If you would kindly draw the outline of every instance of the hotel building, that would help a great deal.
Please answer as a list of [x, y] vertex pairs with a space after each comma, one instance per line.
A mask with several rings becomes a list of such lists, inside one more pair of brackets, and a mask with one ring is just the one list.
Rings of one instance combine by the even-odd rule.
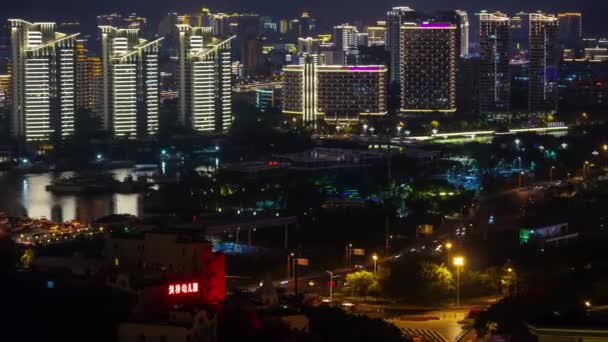
[[177, 25], [179, 33], [179, 60], [178, 65], [179, 87], [179, 119], [182, 125], [200, 132], [211, 133], [219, 133], [226, 132], [232, 124], [232, 110], [231, 106], [232, 86], [231, 42], [235, 37], [224, 39], [212, 37], [212, 29], [205, 27], [193, 27], [189, 25]]
[[315, 127], [316, 120], [323, 118], [327, 121], [339, 122], [358, 121], [367, 116], [387, 114], [387, 68], [383, 66], [353, 66], [331, 65], [319, 65], [309, 62], [302, 65], [291, 65], [283, 68], [284, 80], [282, 104], [284, 113], [293, 115], [300, 118], [305, 125]]
[[11, 30], [13, 99], [12, 122], [12, 133], [16, 138], [27, 142], [48, 140], [52, 138], [66, 138], [73, 134], [74, 130], [75, 98], [74, 90], [75, 74], [75, 41], [78, 34], [67, 35], [55, 31], [55, 23], [46, 22], [32, 23], [19, 19], [10, 19]]
[[160, 104], [159, 44], [162, 38], [150, 41], [139, 38], [139, 29], [120, 29], [110, 26], [99, 26], [101, 32], [103, 79], [103, 121], [105, 129], [112, 132], [115, 137], [135, 139], [157, 134], [158, 129], [159, 104]]
[[510, 48], [510, 21], [507, 15], [499, 12], [491, 13], [483, 12], [479, 14], [480, 24], [480, 31], [479, 42], [480, 46], [479, 85], [480, 113], [508, 112], [510, 108], [510, 99], [511, 81], [509, 60]]
[[401, 26], [401, 49], [400, 72], [401, 112], [414, 114], [432, 112], [451, 113], [456, 111], [456, 62], [458, 55], [456, 48], [456, 32], [457, 26], [449, 23], [424, 23], [418, 24], [406, 23]]

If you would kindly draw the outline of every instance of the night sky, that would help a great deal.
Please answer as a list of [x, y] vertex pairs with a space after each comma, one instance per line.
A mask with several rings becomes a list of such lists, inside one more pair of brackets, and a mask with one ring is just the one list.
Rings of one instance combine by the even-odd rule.
[[312, 16], [331, 23], [359, 19], [371, 23], [376, 19], [382, 17], [389, 7], [396, 5], [407, 5], [418, 10], [427, 11], [439, 9], [452, 9], [461, 8], [473, 12], [481, 9], [505, 11], [509, 13], [519, 10], [526, 10], [530, 11], [540, 9], [548, 12], [565, 11], [582, 11], [584, 16], [584, 29], [587, 35], [601, 35], [608, 34], [608, 24], [606, 20], [608, 12], [608, 0], [414, 0], [406, 1], [384, 0], [208, 0], [202, 1], [186, 0], [57, 0], [5, 0], [0, 7], [0, 17], [12, 16], [33, 19], [57, 20], [76, 19], [91, 25], [95, 15], [112, 11], [127, 12], [135, 11], [149, 17], [156, 23], [161, 14], [171, 11], [182, 12], [188, 10], [196, 10], [204, 6], [208, 7], [215, 11], [235, 11], [242, 12], [249, 11], [284, 18], [295, 17], [303, 9], [310, 9]]

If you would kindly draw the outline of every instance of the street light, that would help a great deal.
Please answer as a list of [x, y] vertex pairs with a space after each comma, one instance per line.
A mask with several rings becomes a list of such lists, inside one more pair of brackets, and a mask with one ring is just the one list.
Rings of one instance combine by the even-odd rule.
[[375, 253], [372, 257], [374, 264], [374, 274], [378, 273], [377, 272], [377, 263], [378, 257]]
[[452, 247], [453, 246], [451, 242], [447, 242], [445, 245], [447, 256], [447, 260], [449, 264], [450, 256], [450, 251]]
[[589, 163], [589, 161], [585, 161], [583, 165], [583, 178], [587, 177], [586, 176]]
[[551, 166], [549, 171], [550, 181], [551, 183], [553, 180], [553, 171], [555, 168], [555, 166]]
[[460, 288], [460, 282], [459, 277], [460, 269], [464, 264], [464, 257], [460, 256], [456, 256], [458, 257], [454, 257], [453, 262], [456, 267], [457, 273], [457, 278], [456, 299], [456, 306], [460, 306], [460, 291], [459, 286]]
[[514, 141], [516, 145], [516, 147], [519, 147], [519, 145], [521, 141], [519, 138], [515, 139]]

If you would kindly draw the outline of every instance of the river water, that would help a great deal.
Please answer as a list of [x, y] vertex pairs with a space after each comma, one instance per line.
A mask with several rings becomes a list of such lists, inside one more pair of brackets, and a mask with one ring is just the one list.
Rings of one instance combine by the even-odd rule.
[[[10, 215], [20, 216], [25, 215], [33, 218], [45, 217], [54, 221], [62, 222], [76, 219], [83, 223], [89, 223], [98, 218], [112, 214], [123, 214], [140, 215], [142, 208], [142, 194], [109, 194], [87, 195], [55, 195], [44, 188], [54, 179], [73, 176], [76, 172], [29, 174], [22, 175], [5, 172], [0, 174], [0, 211], [6, 212]], [[131, 169], [118, 169], [110, 171], [116, 179], [122, 180], [131, 173]]]

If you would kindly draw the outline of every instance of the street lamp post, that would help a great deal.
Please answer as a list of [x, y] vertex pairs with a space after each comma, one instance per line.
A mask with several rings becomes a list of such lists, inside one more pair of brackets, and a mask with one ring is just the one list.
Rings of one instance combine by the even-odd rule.
[[351, 267], [352, 253], [352, 245], [350, 242], [346, 247], [346, 262], [348, 267]]
[[329, 288], [329, 297], [330, 303], [333, 302], [333, 272], [327, 270], [326, 272], [330, 275]]
[[291, 276], [291, 264], [292, 258], [296, 255], [292, 252], [287, 254], [287, 275], [286, 279], [289, 280]]
[[524, 174], [524, 173], [522, 170], [519, 174], [519, 187], [522, 187], [522, 177]]
[[375, 253], [372, 257], [374, 265], [374, 274], [378, 273], [377, 272], [377, 263], [378, 257]]
[[550, 181], [551, 182], [553, 182], [553, 171], [555, 168], [555, 166], [551, 166], [549, 171]]
[[456, 257], [454, 257], [453, 262], [456, 267], [457, 275], [456, 299], [456, 306], [459, 307], [460, 305], [460, 279], [459, 281], [460, 276], [459, 275], [460, 271], [460, 267], [464, 265], [464, 258], [460, 256]]

